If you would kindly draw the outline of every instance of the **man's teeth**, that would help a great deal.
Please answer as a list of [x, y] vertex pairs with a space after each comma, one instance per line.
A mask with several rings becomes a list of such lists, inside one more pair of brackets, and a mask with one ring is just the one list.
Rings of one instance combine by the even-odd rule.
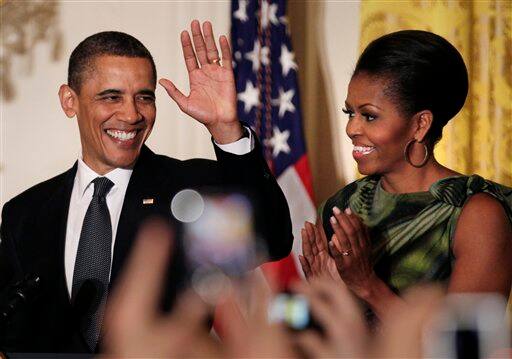
[[368, 154], [372, 152], [375, 148], [376, 147], [362, 146], [354, 146], [354, 150], [355, 152], [359, 152], [363, 154]]
[[107, 134], [112, 137], [120, 140], [125, 141], [133, 139], [136, 135], [137, 131], [125, 132], [126, 131], [112, 130], [106, 130]]

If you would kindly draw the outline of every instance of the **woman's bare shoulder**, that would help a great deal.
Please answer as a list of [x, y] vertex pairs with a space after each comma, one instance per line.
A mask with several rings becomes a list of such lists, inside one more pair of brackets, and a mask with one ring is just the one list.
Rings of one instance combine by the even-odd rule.
[[[476, 193], [468, 198], [462, 209], [457, 225], [455, 235], [454, 248], [455, 250], [469, 247], [478, 246], [478, 247], [503, 244], [504, 241], [512, 241], [512, 227], [502, 203], [491, 195], [486, 193]], [[481, 242], [485, 239], [485, 243]]]

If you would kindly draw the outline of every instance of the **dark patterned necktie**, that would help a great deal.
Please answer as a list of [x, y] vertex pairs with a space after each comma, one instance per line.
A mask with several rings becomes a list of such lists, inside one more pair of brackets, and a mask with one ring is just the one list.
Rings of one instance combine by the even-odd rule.
[[111, 259], [112, 227], [109, 212], [106, 201], [106, 196], [114, 184], [107, 177], [98, 177], [92, 181], [94, 185], [94, 192], [83, 222], [74, 269], [72, 288], [72, 301], [75, 306], [81, 307], [80, 329], [92, 353], [95, 350], [99, 337], [107, 295]]

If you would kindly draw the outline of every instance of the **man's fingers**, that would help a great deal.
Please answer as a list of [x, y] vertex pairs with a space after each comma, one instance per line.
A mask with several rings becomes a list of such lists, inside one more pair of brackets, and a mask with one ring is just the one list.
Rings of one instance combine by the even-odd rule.
[[412, 288], [404, 297], [405, 302], [401, 299], [396, 301], [388, 307], [388, 312], [381, 318], [382, 322], [382, 331], [375, 344], [373, 350], [380, 357], [399, 357], [404, 358], [421, 357], [421, 340], [425, 327], [432, 318], [433, 314], [438, 312], [443, 303], [442, 299], [445, 293], [443, 289], [439, 287], [420, 287]]
[[143, 225], [137, 237], [132, 254], [122, 275], [118, 286], [112, 295], [111, 308], [113, 312], [111, 319], [115, 322], [116, 318], [131, 318], [132, 323], [124, 323], [128, 325], [137, 325], [138, 321], [147, 319], [143, 317], [156, 312], [160, 298], [164, 276], [166, 271], [171, 250], [172, 236], [171, 230], [167, 224], [160, 220], [150, 220]]
[[231, 354], [244, 353], [247, 343], [247, 339], [249, 336], [249, 328], [246, 320], [243, 316], [235, 297], [235, 293], [231, 293], [228, 297], [217, 305], [216, 315], [216, 319], [220, 324], [220, 326], [223, 330], [223, 341], [228, 349], [234, 353], [229, 353]]
[[166, 79], [161, 79], [160, 78], [159, 83], [165, 89], [168, 94], [177, 104], [182, 111], [186, 112], [187, 108], [187, 104], [188, 98], [178, 89], [176, 87], [170, 80]]
[[182, 50], [187, 70], [189, 73], [199, 67], [197, 60], [188, 31], [182, 31], [181, 36]]
[[321, 357], [332, 356], [333, 354], [328, 351], [326, 347], [326, 343], [322, 339], [319, 334], [318, 334], [313, 331], [307, 331], [300, 333], [296, 336], [295, 340], [297, 344], [300, 348], [306, 355], [306, 357], [310, 357], [312, 358], [317, 357]]
[[[332, 336], [337, 332], [337, 326], [341, 324], [339, 316], [332, 313], [338, 310], [333, 304], [333, 285], [332, 280], [328, 280], [331, 287], [331, 290], [323, 290], [318, 285], [318, 283], [323, 280], [319, 276], [311, 280], [309, 286], [296, 286], [297, 291], [307, 297], [313, 316], [326, 331], [327, 337], [333, 340]], [[344, 318], [340, 319], [344, 320]]]
[[333, 286], [332, 279], [324, 277], [315, 278], [315, 281], [311, 283], [311, 285], [315, 291], [329, 302], [330, 302], [333, 309], [333, 316], [339, 318], [343, 317], [347, 320], [357, 320], [362, 318], [362, 313], [357, 303], [354, 299], [349, 289], [344, 285], [338, 284]]
[[219, 39], [219, 42], [222, 54], [222, 63], [223, 67], [224, 67], [231, 70], [232, 68], [232, 57], [231, 48], [229, 44], [229, 42], [226, 36], [222, 35]]
[[201, 31], [201, 27], [199, 21], [195, 20], [191, 22], [191, 29], [194, 46], [196, 54], [200, 64], [203, 66], [209, 63], [208, 61], [206, 45]]
[[260, 327], [261, 330], [265, 330], [268, 325], [268, 312], [269, 304], [274, 295], [272, 288], [272, 283], [267, 282], [262, 272], [255, 271], [249, 278], [250, 288], [250, 294], [252, 301], [249, 313], [249, 319], [254, 329]]
[[206, 47], [207, 53], [207, 58], [209, 62], [210, 63], [211, 63], [215, 60], [220, 60], [218, 51], [215, 43], [215, 39], [213, 33], [212, 24], [208, 21], [207, 21], [203, 23], [203, 29], [204, 39]]
[[[157, 330], [152, 335], [153, 340], [157, 339], [156, 336], [160, 336], [159, 341], [167, 347], [165, 352], [179, 353], [185, 349], [187, 344], [188, 343], [198, 336], [201, 331], [201, 327], [205, 327], [205, 315], [201, 308], [195, 305], [190, 301], [191, 305], [176, 309], [165, 317], [159, 319]], [[168, 333], [174, 333], [171, 335]]]
[[174, 332], [178, 327], [181, 330], [186, 329], [195, 330], [200, 327], [204, 326], [208, 312], [208, 307], [199, 297], [196, 293], [189, 289], [187, 292], [183, 293], [176, 303], [175, 309], [164, 318], [162, 320], [162, 325], [168, 328], [164, 331], [168, 333]]

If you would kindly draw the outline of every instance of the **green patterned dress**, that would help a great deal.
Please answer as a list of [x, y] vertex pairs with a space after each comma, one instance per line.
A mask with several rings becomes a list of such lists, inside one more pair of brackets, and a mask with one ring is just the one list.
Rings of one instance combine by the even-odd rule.
[[328, 239], [334, 234], [329, 221], [334, 205], [342, 209], [349, 207], [356, 213], [369, 228], [372, 242], [372, 259], [376, 273], [384, 281], [398, 294], [412, 285], [424, 282], [446, 282], [450, 277], [454, 258], [451, 246], [458, 218], [465, 203], [472, 194], [483, 192], [492, 196], [502, 204], [508, 217], [512, 221], [512, 189], [486, 180], [478, 175], [449, 177], [435, 182], [427, 192], [396, 194], [389, 193], [383, 190], [378, 176], [370, 176], [351, 183], [327, 200], [321, 210], [323, 223]]

